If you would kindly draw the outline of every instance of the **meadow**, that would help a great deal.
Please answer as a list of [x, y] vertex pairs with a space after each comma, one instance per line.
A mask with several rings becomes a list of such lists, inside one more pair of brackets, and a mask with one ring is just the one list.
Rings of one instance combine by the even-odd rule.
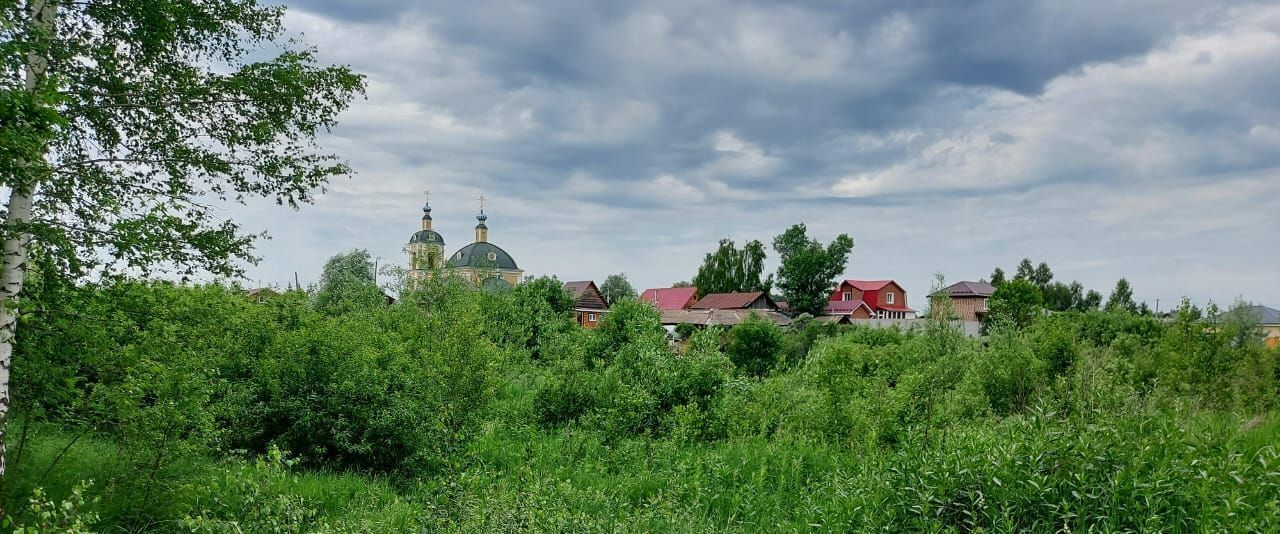
[[1224, 531], [1257, 532], [1280, 530], [1280, 352], [1264, 347], [1255, 327], [1242, 320], [1217, 320], [1186, 302], [1170, 320], [1126, 312], [1091, 311], [1044, 314], [1025, 327], [995, 327], [982, 339], [967, 338], [941, 319], [908, 331], [822, 324], [802, 319], [784, 329], [763, 321], [694, 332], [674, 345], [647, 304], [619, 302], [596, 331], [578, 328], [559, 282], [545, 277], [496, 295], [440, 279], [387, 305], [362, 293], [316, 294], [290, 291], [258, 303], [233, 286], [127, 281], [71, 286], [31, 281], [14, 363], [14, 414], [8, 425], [10, 471], [1, 490], [7, 525], [44, 531], [333, 532], [503, 532]]

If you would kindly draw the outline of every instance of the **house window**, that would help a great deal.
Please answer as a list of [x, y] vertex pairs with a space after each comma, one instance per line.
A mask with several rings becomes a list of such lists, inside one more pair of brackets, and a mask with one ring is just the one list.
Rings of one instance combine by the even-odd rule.
[[846, 302], [851, 301], [852, 301], [852, 293], [850, 292], [843, 292], [842, 295], [842, 300]]
[[895, 296], [893, 292], [887, 292], [886, 295], [886, 303], [889, 304], [894, 304]]
[[589, 313], [588, 316], [588, 322], [595, 322], [596, 320], [596, 314], [594, 313]]

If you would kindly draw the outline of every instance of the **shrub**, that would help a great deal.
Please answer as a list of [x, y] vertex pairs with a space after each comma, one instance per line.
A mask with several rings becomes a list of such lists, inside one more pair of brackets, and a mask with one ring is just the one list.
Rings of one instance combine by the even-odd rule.
[[730, 329], [728, 342], [725, 351], [732, 363], [742, 372], [756, 376], [763, 376], [769, 373], [778, 363], [780, 353], [783, 343], [783, 334], [780, 328], [771, 321], [753, 314], [746, 320]]
[[254, 365], [245, 407], [237, 420], [241, 427], [237, 443], [250, 450], [263, 451], [271, 444], [294, 451], [306, 465], [411, 473], [432, 472], [444, 464], [446, 454], [461, 445], [487, 403], [495, 383], [499, 351], [481, 334], [483, 321], [474, 301], [425, 316], [411, 307], [372, 308], [348, 316], [316, 319], [303, 329], [281, 334], [266, 356]]

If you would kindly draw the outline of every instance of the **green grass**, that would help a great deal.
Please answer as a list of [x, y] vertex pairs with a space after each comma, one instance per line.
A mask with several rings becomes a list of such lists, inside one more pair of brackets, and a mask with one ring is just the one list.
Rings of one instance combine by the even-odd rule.
[[1016, 530], [1273, 531], [1280, 527], [1280, 455], [1280, 415], [1250, 417], [1202, 413], [1177, 416], [1155, 413], [1079, 423], [1039, 413], [912, 439], [898, 447], [857, 452], [828, 445], [761, 438], [705, 443], [642, 438], [616, 440], [572, 426], [558, 430], [491, 424], [463, 455], [467, 463], [440, 477], [395, 484], [366, 476], [285, 469], [261, 462], [184, 458], [163, 469], [148, 493], [145, 480], [121, 464], [122, 453], [107, 442], [83, 436], [41, 480], [51, 461], [72, 437], [47, 428], [34, 432], [11, 479], [9, 505], [39, 484], [57, 502], [79, 481], [93, 479], [90, 510], [100, 514], [102, 530], [171, 531], [182, 527], [182, 519], [205, 510], [224, 520], [246, 521], [246, 500], [281, 509], [282, 498], [293, 499], [314, 515], [302, 523], [308, 529], [353, 532], [556, 532], [702, 532], [921, 531]]
[[[21, 458], [6, 477], [6, 510], [18, 510], [15, 519], [20, 523], [28, 519], [20, 510], [34, 488], [40, 486], [55, 503], [65, 499], [78, 482], [88, 480], [95, 482], [87, 493], [95, 501], [87, 508], [101, 516], [100, 530], [173, 531], [182, 529], [182, 519], [208, 511], [225, 519], [238, 519], [250, 492], [269, 507], [276, 496], [289, 496], [316, 513], [315, 524], [327, 524], [331, 530], [354, 532], [415, 532], [423, 508], [404, 497], [385, 481], [360, 475], [286, 470], [263, 463], [232, 459], [217, 461], [194, 455], [185, 456], [163, 466], [153, 479], [128, 462], [128, 455], [109, 442], [90, 436], [76, 437], [50, 428], [33, 429]], [[55, 465], [53, 459], [66, 449]], [[65, 446], [74, 438], [75, 442], [69, 449]]]

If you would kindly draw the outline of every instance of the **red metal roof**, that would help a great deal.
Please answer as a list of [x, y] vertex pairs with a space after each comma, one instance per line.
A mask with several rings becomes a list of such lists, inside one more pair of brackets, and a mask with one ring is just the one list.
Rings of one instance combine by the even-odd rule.
[[[763, 292], [758, 292], [708, 294], [691, 307], [695, 309], [738, 309], [747, 308], [758, 299], [762, 297], [769, 299]], [[770, 299], [769, 302], [770, 307], [776, 307]]]
[[845, 282], [862, 291], [876, 291], [895, 281], [892, 280], [858, 280], [848, 279]]
[[673, 310], [684, 309], [696, 295], [697, 289], [693, 287], [673, 287], [669, 288], [656, 288], [646, 289], [641, 296], [641, 300], [651, 303], [659, 310]]

